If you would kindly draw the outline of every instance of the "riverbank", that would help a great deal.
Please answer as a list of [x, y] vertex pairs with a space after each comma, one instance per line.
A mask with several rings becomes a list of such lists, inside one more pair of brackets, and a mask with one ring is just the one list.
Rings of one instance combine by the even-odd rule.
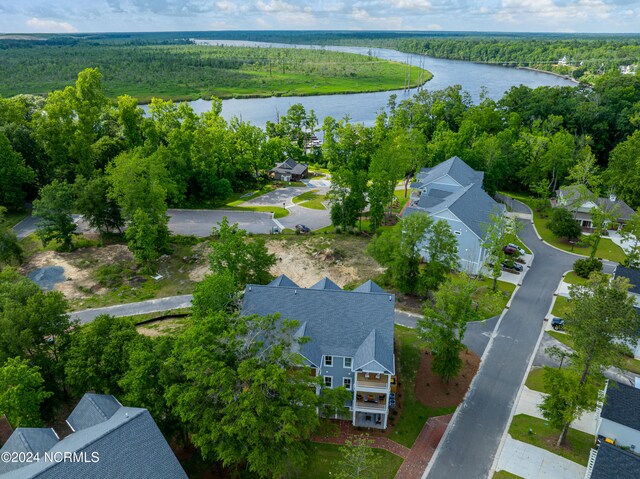
[[572, 82], [577, 84], [581, 83], [579, 81], [569, 76], [560, 74], [555, 72], [529, 67], [518, 66], [515, 68], [519, 69], [533, 71], [546, 74], [549, 74]]

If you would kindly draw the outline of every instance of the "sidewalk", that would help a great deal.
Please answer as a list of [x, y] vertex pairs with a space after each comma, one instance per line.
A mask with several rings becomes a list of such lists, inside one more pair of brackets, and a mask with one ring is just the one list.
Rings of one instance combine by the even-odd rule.
[[509, 434], [498, 462], [497, 471], [503, 470], [511, 473], [526, 479], [580, 479], [584, 478], [586, 471], [586, 467], [578, 464], [540, 448], [515, 440]]
[[[525, 414], [542, 419], [544, 419], [538, 407], [541, 403], [546, 394], [532, 390], [525, 386], [522, 391], [519, 402], [516, 407], [515, 415], [520, 414]], [[575, 421], [571, 424], [571, 428], [579, 430], [595, 436], [596, 422], [595, 412], [590, 412], [584, 414], [581, 418]]]

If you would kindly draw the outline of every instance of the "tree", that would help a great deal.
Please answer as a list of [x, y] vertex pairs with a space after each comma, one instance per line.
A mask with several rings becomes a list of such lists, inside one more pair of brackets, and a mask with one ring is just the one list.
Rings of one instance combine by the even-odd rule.
[[4, 223], [4, 213], [6, 212], [6, 208], [0, 206], [0, 270], [5, 265], [12, 265], [16, 263], [20, 263], [22, 261], [23, 253], [22, 247], [20, 244], [16, 235], [12, 229]]
[[0, 206], [5, 206], [12, 209], [21, 210], [24, 208], [25, 196], [23, 186], [32, 183], [35, 179], [35, 175], [32, 169], [26, 166], [25, 162], [21, 155], [15, 151], [4, 133], [0, 129]]
[[[490, 276], [493, 280], [492, 290], [495, 292], [497, 287], [497, 281], [502, 272], [502, 263], [506, 260], [506, 255], [504, 251], [504, 247], [507, 243], [507, 228], [505, 222], [505, 217], [501, 214], [490, 213], [490, 224], [484, 225], [484, 235], [482, 241], [482, 247], [486, 250], [485, 263], [490, 269]], [[518, 224], [513, 222], [514, 226]]]
[[581, 386], [579, 372], [572, 368], [556, 369], [545, 366], [543, 376], [546, 393], [539, 408], [543, 416], [552, 427], [563, 431], [557, 442], [558, 447], [564, 444], [566, 437], [567, 425], [581, 417], [583, 413], [595, 409], [598, 399], [599, 388], [593, 379]]
[[230, 313], [236, 311], [238, 304], [238, 288], [236, 284], [234, 275], [229, 271], [224, 271], [218, 274], [208, 274], [201, 282], [197, 283], [193, 294], [192, 309], [192, 313], [195, 319], [199, 319], [220, 312], [226, 312]]
[[64, 182], [55, 180], [51, 183], [43, 187], [40, 192], [40, 198], [34, 201], [33, 206], [33, 215], [39, 218], [39, 221], [36, 233], [45, 246], [53, 240], [61, 242], [61, 249], [69, 252], [72, 248], [72, 237], [76, 229], [76, 226], [71, 215], [74, 202], [74, 195], [72, 186]]
[[76, 194], [76, 201], [75, 205], [78, 211], [89, 224], [93, 228], [97, 229], [102, 234], [116, 230], [121, 232], [124, 225], [124, 221], [120, 213], [120, 209], [115, 200], [108, 195], [109, 187], [109, 182], [105, 176], [96, 176], [88, 180], [79, 175], [74, 185]]
[[303, 365], [293, 346], [304, 339], [294, 337], [293, 332], [299, 327], [295, 321], [281, 320], [276, 316], [242, 316], [219, 313], [201, 319], [188, 328], [178, 339], [173, 354], [173, 361], [180, 370], [181, 380], [170, 385], [167, 398], [175, 413], [186, 425], [190, 432], [193, 444], [197, 446], [205, 459], [219, 460], [226, 466], [246, 463], [249, 470], [261, 477], [279, 477], [292, 468], [301, 468], [305, 461], [306, 449], [305, 443], [317, 430], [320, 421], [316, 409], [320, 404], [320, 397], [316, 393], [316, 387], [320, 386], [319, 378], [313, 378], [308, 367]]
[[275, 263], [275, 255], [269, 253], [267, 249], [263, 238], [255, 238], [250, 241], [247, 240], [247, 232], [239, 228], [237, 224], [229, 225], [228, 218], [224, 217], [218, 224], [218, 228], [214, 227], [212, 235], [216, 239], [211, 243], [212, 251], [209, 257], [211, 270], [215, 274], [221, 274], [227, 272], [233, 275], [236, 284], [240, 287], [250, 283], [259, 284], [267, 284], [272, 278], [270, 269]]
[[0, 369], [0, 416], [5, 415], [10, 423], [14, 428], [23, 427], [41, 427], [40, 408], [42, 402], [53, 394], [44, 390], [44, 381], [37, 366], [31, 366], [28, 360], [18, 357], [7, 359]]
[[332, 476], [338, 479], [363, 479], [370, 478], [375, 479], [379, 477], [379, 468], [382, 462], [380, 457], [376, 455], [373, 449], [374, 440], [369, 439], [368, 435], [359, 435], [352, 440], [346, 439], [344, 445], [340, 447], [342, 457], [336, 469]]
[[573, 214], [565, 208], [561, 207], [557, 207], [552, 210], [551, 217], [547, 225], [554, 236], [561, 238], [563, 237], [568, 239], [579, 238], [581, 234], [581, 229], [579, 223], [574, 218]]
[[433, 356], [432, 367], [433, 372], [440, 376], [445, 383], [458, 376], [462, 363], [460, 352], [467, 348], [462, 343], [466, 330], [467, 323], [474, 320], [477, 316], [472, 297], [476, 290], [476, 283], [463, 273], [458, 276], [452, 277], [436, 292], [433, 306], [425, 302], [424, 311], [424, 319], [419, 321], [420, 334], [428, 343]]
[[602, 236], [606, 231], [607, 226], [617, 220], [618, 216], [618, 206], [614, 205], [613, 207], [608, 209], [603, 207], [596, 206], [591, 209], [592, 224], [593, 230], [591, 234], [588, 238], [588, 240], [591, 245], [590, 259], [594, 260]]
[[638, 151], [640, 151], [640, 130], [637, 130], [630, 136], [626, 140], [621, 142], [610, 152], [609, 157], [608, 167], [603, 176], [605, 177], [609, 186], [614, 188], [620, 197], [624, 199], [628, 204], [636, 205], [640, 204], [640, 162], [638, 158]]
[[164, 219], [165, 224], [154, 223], [148, 214], [143, 209], [138, 209], [135, 213], [125, 233], [129, 249], [132, 252], [137, 263], [142, 266], [142, 271], [151, 274], [154, 272], [154, 263], [159, 257], [162, 252], [158, 248], [160, 230], [163, 226], [166, 227], [166, 219]]
[[433, 290], [437, 289], [439, 285], [443, 283], [446, 278], [447, 273], [458, 268], [459, 264], [458, 245], [456, 237], [453, 233], [448, 223], [443, 220], [438, 220], [431, 228], [428, 234], [425, 248], [428, 258], [427, 264], [421, 274], [420, 282], [425, 291]]
[[620, 230], [620, 234], [625, 242], [627, 257], [626, 261], [629, 266], [637, 268], [640, 268], [640, 207], [629, 219], [622, 230]]
[[66, 356], [65, 370], [68, 383], [74, 393], [80, 395], [87, 391], [93, 391], [103, 394], [112, 394], [118, 396], [122, 391], [119, 382], [128, 369], [130, 352], [132, 351], [139, 336], [132, 321], [126, 318], [118, 318], [104, 314], [95, 318], [93, 322], [87, 324], [75, 330], [71, 338], [71, 343]]

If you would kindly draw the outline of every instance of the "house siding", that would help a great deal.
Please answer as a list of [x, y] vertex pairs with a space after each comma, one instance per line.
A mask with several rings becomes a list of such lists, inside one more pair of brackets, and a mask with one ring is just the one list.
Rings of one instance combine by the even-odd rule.
[[636, 450], [640, 451], [640, 431], [628, 427], [605, 418], [600, 418], [599, 426], [597, 430], [597, 435], [616, 440], [616, 446], [628, 447], [632, 447]]
[[353, 371], [343, 367], [344, 361], [344, 357], [340, 356], [332, 356], [333, 359], [332, 366], [326, 366], [324, 362], [324, 356], [322, 359], [322, 364], [320, 370], [322, 376], [331, 376], [333, 379], [333, 388], [338, 387], [343, 385], [343, 378], [348, 377], [352, 379], [352, 388], [355, 381]]

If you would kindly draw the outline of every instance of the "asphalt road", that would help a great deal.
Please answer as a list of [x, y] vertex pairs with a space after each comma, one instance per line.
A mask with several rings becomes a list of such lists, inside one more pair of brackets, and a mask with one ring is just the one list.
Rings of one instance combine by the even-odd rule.
[[170, 218], [168, 227], [172, 233], [180, 235], [192, 235], [202, 237], [207, 237], [211, 235], [212, 228], [226, 216], [231, 224], [237, 223], [239, 227], [251, 233], [260, 234], [266, 234], [270, 233], [273, 226], [276, 226], [271, 213], [263, 212], [222, 210], [193, 210], [169, 209], [167, 212]]
[[543, 326], [544, 318], [549, 309], [553, 294], [564, 272], [571, 269], [576, 257], [553, 248], [538, 239], [529, 221], [520, 236], [535, 255], [535, 259], [520, 289], [516, 292], [509, 310], [504, 316], [485, 355], [474, 383], [441, 445], [427, 476], [431, 479], [487, 479], [503, 434], [507, 426], [512, 408]]

